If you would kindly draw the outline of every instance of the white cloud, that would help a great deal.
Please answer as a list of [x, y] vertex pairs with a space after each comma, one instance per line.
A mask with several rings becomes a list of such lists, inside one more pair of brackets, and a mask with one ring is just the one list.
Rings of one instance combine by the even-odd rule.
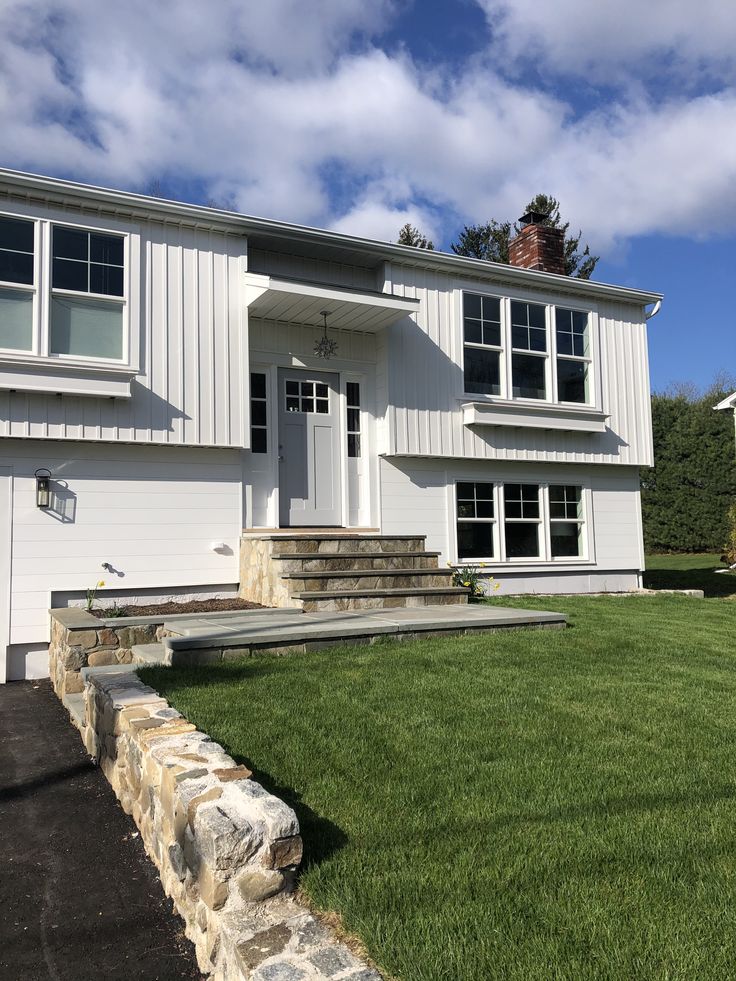
[[557, 0], [549, 3], [538, 0], [477, 0], [485, 13], [496, 38], [510, 58], [539, 61], [546, 67], [565, 75], [589, 78], [598, 81], [624, 81], [633, 68], [635, 78], [647, 78], [665, 73], [706, 75], [733, 79], [736, 62], [736, 17], [730, 4], [721, 0], [617, 0]]
[[[197, 0], [128, 0], [116, 6], [67, 0], [60, 15], [53, 0], [7, 3], [0, 11], [0, 125], [5, 165], [125, 187], [140, 186], [158, 178], [202, 182], [205, 197], [229, 201], [246, 213], [330, 226], [365, 236], [393, 239], [406, 220], [419, 226], [439, 244], [444, 233], [453, 236], [462, 222], [514, 217], [539, 189], [559, 197], [565, 214], [599, 250], [634, 234], [659, 231], [689, 234], [736, 228], [736, 91], [727, 88], [715, 95], [656, 102], [646, 97], [602, 105], [581, 117], [561, 97], [503, 79], [482, 61], [469, 62], [461, 73], [422, 70], [406, 56], [381, 50], [377, 40], [392, 15], [393, 4], [336, 0], [308, 6], [293, 0], [246, 4], [233, 0], [205, 6]], [[567, 41], [561, 27], [546, 47], [547, 56], [563, 59]], [[601, 57], [613, 57], [614, 41], [600, 36]], [[514, 38], [519, 45], [518, 23], [528, 7], [517, 0]], [[572, 16], [574, 0], [561, 0], [560, 9]], [[661, 35], [676, 38], [677, 19]]]

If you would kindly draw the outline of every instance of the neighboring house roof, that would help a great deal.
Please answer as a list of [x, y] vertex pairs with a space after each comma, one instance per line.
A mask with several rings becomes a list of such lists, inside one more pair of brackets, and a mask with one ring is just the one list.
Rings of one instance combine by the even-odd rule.
[[103, 188], [0, 168], [0, 184], [15, 186], [20, 191], [37, 190], [51, 199], [56, 195], [63, 195], [65, 200], [74, 199], [87, 205], [92, 201], [98, 206], [112, 207], [112, 214], [124, 213], [191, 221], [196, 225], [224, 226], [249, 237], [257, 245], [279, 239], [319, 249], [327, 257], [329, 252], [343, 261], [351, 261], [351, 255], [365, 260], [369, 255], [374, 261], [391, 260], [455, 272], [459, 276], [479, 277], [491, 273], [495, 279], [527, 286], [532, 284], [561, 291], [611, 298], [645, 305], [662, 303], [663, 294], [522, 268], [435, 251], [424, 250], [392, 243], [381, 242], [291, 223], [248, 216], [223, 210]]
[[723, 400], [714, 407], [715, 410], [733, 409], [736, 410], [736, 392], [735, 392]]

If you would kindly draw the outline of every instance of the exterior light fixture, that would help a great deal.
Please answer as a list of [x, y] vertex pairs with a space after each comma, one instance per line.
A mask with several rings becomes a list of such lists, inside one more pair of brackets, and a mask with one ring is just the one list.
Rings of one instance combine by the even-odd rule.
[[327, 337], [327, 321], [328, 311], [321, 311], [320, 314], [324, 320], [324, 333], [322, 338], [315, 343], [314, 351], [314, 355], [327, 361], [337, 353], [338, 345], [336, 341]]
[[35, 471], [36, 485], [36, 504], [39, 509], [48, 509], [50, 506], [50, 485], [51, 475], [49, 470], [45, 468], [40, 468]]

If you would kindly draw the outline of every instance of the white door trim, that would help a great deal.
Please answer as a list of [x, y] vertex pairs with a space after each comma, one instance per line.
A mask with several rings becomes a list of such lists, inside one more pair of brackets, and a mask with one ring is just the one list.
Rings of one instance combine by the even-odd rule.
[[0, 466], [0, 683], [7, 682], [8, 666], [8, 649], [10, 637], [11, 587], [12, 508], [12, 468]]

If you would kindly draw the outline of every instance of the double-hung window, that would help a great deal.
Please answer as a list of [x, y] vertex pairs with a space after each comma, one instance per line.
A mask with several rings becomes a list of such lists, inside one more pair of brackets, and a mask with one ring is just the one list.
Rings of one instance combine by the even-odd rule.
[[510, 483], [504, 485], [504, 505], [505, 523], [504, 531], [506, 559], [540, 558], [540, 530], [542, 522], [540, 508], [540, 488], [538, 484]]
[[124, 237], [55, 225], [52, 229], [51, 253], [52, 257], [50, 333], [50, 354], [99, 359], [122, 360], [124, 344], [123, 320], [124, 304]]
[[494, 531], [495, 517], [493, 484], [482, 482], [458, 482], [456, 486], [457, 494], [457, 533], [459, 554], [465, 558], [489, 558], [494, 556]]
[[501, 303], [500, 298], [469, 293], [464, 293], [463, 300], [464, 361], [464, 384], [466, 392], [491, 395], [499, 395], [501, 391], [501, 356], [502, 346]]
[[547, 343], [546, 310], [543, 305], [515, 301], [511, 301], [512, 391], [514, 398], [538, 399], [543, 400], [547, 397], [546, 373], [547, 369]]
[[35, 282], [35, 249], [36, 227], [34, 221], [4, 217], [0, 217], [0, 349], [29, 353], [34, 348], [34, 311], [36, 291]]
[[551, 552], [552, 558], [579, 557], [583, 554], [582, 545], [583, 517], [582, 487], [573, 485], [549, 485], [550, 530]]
[[456, 508], [457, 553], [459, 561], [486, 560], [499, 563], [512, 562], [516, 563], [581, 559], [586, 557], [585, 532], [585, 494], [583, 486], [524, 482], [505, 483], [458, 481], [455, 486]]
[[557, 397], [560, 402], [589, 403], [589, 368], [590, 364], [589, 313], [556, 307], [554, 313], [555, 318]]
[[508, 400], [531, 400], [556, 404], [593, 405], [592, 313], [585, 311], [463, 291], [463, 392], [472, 395], [497, 397]]

